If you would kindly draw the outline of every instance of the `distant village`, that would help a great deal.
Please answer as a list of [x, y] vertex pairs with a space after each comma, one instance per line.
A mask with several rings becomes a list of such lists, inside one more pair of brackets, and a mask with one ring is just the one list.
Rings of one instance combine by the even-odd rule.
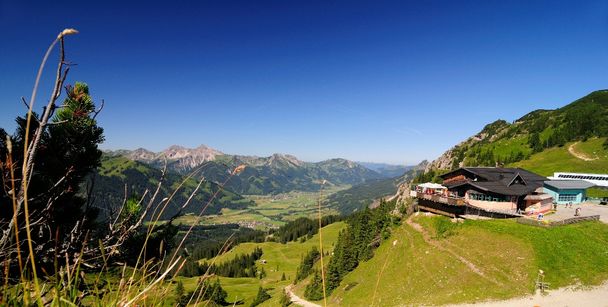
[[488, 167], [463, 167], [444, 174], [439, 177], [443, 180], [442, 184], [429, 182], [414, 185], [411, 189], [410, 196], [417, 198], [419, 210], [448, 216], [468, 219], [491, 218], [525, 218], [539, 221], [554, 222], [607, 218], [608, 212], [607, 199], [591, 198], [587, 196], [587, 189], [594, 187], [608, 189], [608, 174], [590, 174], [557, 172], [552, 176], [547, 178], [524, 169], [518, 168]]

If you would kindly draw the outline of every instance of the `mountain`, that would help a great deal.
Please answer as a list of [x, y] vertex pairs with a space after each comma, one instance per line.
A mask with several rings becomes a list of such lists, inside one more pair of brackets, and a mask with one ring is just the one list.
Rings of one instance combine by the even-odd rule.
[[387, 178], [392, 178], [397, 177], [403, 175], [407, 171], [414, 167], [412, 166], [398, 165], [382, 163], [364, 162], [356, 162], [367, 168], [377, 172]]
[[[498, 120], [485, 126], [479, 133], [454, 146], [428, 165], [426, 172], [435, 172], [439, 170], [447, 170], [465, 166], [489, 166], [515, 164], [529, 159], [535, 155], [545, 151], [568, 146], [594, 138], [603, 138], [608, 136], [608, 90], [600, 90], [591, 93], [561, 108], [553, 110], [538, 110], [530, 112], [512, 123], [502, 120]], [[603, 151], [608, 147], [608, 143], [604, 140]]]
[[165, 158], [167, 159], [168, 164], [168, 168], [180, 173], [186, 173], [205, 162], [212, 161], [218, 156], [223, 155], [223, 153], [207, 146], [203, 145], [193, 149], [183, 147], [178, 145], [174, 145], [158, 153], [153, 152], [143, 148], [139, 148], [132, 151], [127, 151], [113, 152], [118, 154], [123, 155], [132, 160], [147, 163], [159, 167], [164, 166]]
[[426, 167], [428, 162], [424, 161], [416, 166], [408, 166], [406, 171], [398, 176], [391, 178], [386, 178], [367, 181], [363, 183], [344, 190], [339, 191], [328, 196], [325, 202], [332, 208], [338, 210], [341, 214], [346, 215], [374, 204], [378, 202], [381, 198], [394, 195], [397, 191], [400, 184], [411, 180], [421, 171]]
[[[382, 179], [382, 175], [359, 164], [345, 159], [332, 159], [314, 163], [302, 161], [291, 155], [279, 154], [274, 154], [268, 157], [262, 157], [224, 154], [219, 151], [203, 145], [194, 149], [190, 149], [174, 145], [163, 151], [156, 153], [141, 148], [131, 151], [122, 150], [107, 153], [107, 154], [122, 156], [134, 161], [141, 162], [158, 169], [162, 168], [166, 162], [169, 170], [178, 174], [185, 175], [193, 173], [195, 178], [205, 178], [211, 181], [219, 183], [226, 182], [226, 188], [239, 194], [247, 194], [256, 195], [281, 193], [295, 190], [304, 191], [315, 191], [319, 189], [323, 180], [327, 180], [328, 184], [337, 185], [353, 185], [360, 184], [368, 180]], [[237, 176], [233, 176], [228, 180], [230, 172], [239, 165], [248, 166]]]
[[[149, 191], [148, 198], [155, 191], [157, 184], [161, 177], [161, 171], [144, 163], [131, 160], [121, 155], [107, 155], [102, 156], [102, 163], [97, 172], [90, 180], [94, 183], [92, 192], [95, 206], [106, 209], [120, 207], [125, 197], [125, 185], [127, 190], [127, 197], [135, 196], [140, 198], [147, 189]], [[241, 209], [254, 205], [252, 201], [245, 199], [241, 196], [232, 192], [224, 190], [217, 191], [221, 189], [216, 183], [205, 181], [189, 205], [183, 209], [183, 213], [199, 214], [204, 206], [208, 203], [214, 193], [219, 192], [215, 199], [205, 211], [205, 214], [218, 214], [222, 208]], [[164, 219], [172, 217], [186, 201], [199, 182], [192, 178], [187, 178], [176, 173], [168, 172], [161, 190], [157, 198], [157, 202], [171, 195], [183, 181], [184, 185], [177, 192], [160, 218]], [[101, 210], [102, 215], [104, 210]]]

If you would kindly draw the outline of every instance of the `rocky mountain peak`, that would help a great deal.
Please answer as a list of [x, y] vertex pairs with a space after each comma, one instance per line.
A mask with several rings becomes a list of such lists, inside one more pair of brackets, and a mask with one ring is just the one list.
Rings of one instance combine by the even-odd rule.
[[292, 155], [276, 153], [269, 157], [267, 164], [270, 165], [276, 165], [277, 163], [281, 163], [299, 167], [304, 163], [296, 157]]
[[200, 145], [199, 147], [192, 149], [177, 145], [173, 145], [160, 153], [166, 157], [166, 158], [171, 160], [186, 159], [194, 161], [204, 162], [214, 160], [217, 155], [222, 155], [223, 153], [219, 151], [209, 147], [205, 145]]
[[150, 161], [156, 158], [157, 154], [144, 148], [138, 148], [132, 151], [131, 151], [126, 155], [129, 159], [137, 161]]

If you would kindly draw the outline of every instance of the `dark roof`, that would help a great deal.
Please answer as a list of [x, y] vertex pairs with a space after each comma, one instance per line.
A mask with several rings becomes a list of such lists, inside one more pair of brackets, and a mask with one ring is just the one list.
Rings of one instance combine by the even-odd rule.
[[544, 184], [548, 186], [553, 188], [562, 190], [567, 189], [587, 189], [594, 186], [594, 184], [584, 180], [548, 180], [550, 181], [545, 181]]
[[505, 168], [483, 167], [465, 167], [448, 173], [441, 176], [443, 179], [448, 178], [452, 175], [459, 172], [467, 172], [477, 178], [477, 180], [469, 180], [445, 184], [448, 189], [456, 187], [460, 185], [467, 184], [481, 190], [506, 195], [519, 196], [532, 193], [536, 189], [543, 186], [543, 182], [548, 180], [544, 177], [520, 168]]

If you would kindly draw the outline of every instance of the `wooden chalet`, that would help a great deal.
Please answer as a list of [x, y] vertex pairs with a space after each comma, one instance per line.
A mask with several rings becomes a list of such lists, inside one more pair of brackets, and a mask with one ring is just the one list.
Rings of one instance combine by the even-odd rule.
[[431, 197], [423, 195], [417, 195], [421, 209], [441, 213], [452, 216], [470, 214], [480, 214], [501, 217], [510, 217], [532, 212], [540, 212], [550, 210], [552, 202], [552, 198], [543, 193], [542, 188], [546, 178], [520, 168], [471, 167], [463, 167], [440, 176], [443, 180], [442, 186], [446, 188], [442, 195], [432, 195]]

